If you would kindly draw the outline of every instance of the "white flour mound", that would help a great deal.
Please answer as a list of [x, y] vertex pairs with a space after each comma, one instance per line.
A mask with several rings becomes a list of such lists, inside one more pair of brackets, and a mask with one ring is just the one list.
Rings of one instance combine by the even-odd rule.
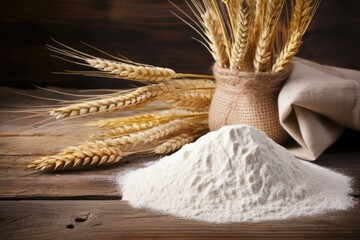
[[161, 159], [152, 165], [129, 172], [117, 178], [117, 182], [124, 198], [135, 208], [148, 208], [181, 217], [203, 221], [218, 223], [254, 221], [263, 221], [290, 218], [324, 213], [331, 210], [346, 210], [355, 204], [348, 194], [351, 190], [349, 177], [340, 174], [308, 162], [302, 161], [293, 157], [282, 147], [257, 130], [248, 126], [237, 125], [224, 127], [217, 131], [209, 133], [191, 144], [185, 146], [177, 152]]

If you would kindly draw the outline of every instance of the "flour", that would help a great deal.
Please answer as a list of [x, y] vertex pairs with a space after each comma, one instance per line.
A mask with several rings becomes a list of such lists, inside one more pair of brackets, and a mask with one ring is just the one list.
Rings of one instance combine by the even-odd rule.
[[302, 161], [293, 157], [282, 147], [257, 130], [247, 126], [238, 125], [224, 127], [215, 132], [211, 132], [173, 154], [163, 158], [149, 166], [129, 172], [117, 178], [117, 182], [123, 195], [123, 200], [127, 200], [134, 208], [148, 208], [180, 217], [216, 223], [276, 220], [324, 213], [333, 210], [344, 210], [353, 206], [354, 202], [348, 194], [351, 190], [350, 185], [350, 178], [311, 163]]

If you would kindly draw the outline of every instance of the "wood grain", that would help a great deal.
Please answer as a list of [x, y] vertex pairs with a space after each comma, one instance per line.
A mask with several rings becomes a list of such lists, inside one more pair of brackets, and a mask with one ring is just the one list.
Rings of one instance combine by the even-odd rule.
[[0, 228], [0, 238], [5, 239], [16, 239], [26, 236], [26, 239], [46, 239], [52, 237], [59, 239], [71, 237], [73, 239], [118, 239], [124, 237], [134, 239], [146, 238], [177, 239], [189, 238], [194, 239], [222, 239], [226, 238], [253, 239], [277, 239], [281, 238], [296, 239], [310, 238], [315, 239], [349, 239], [360, 234], [359, 223], [360, 207], [344, 212], [333, 212], [321, 216], [301, 218], [283, 221], [276, 221], [257, 223], [211, 224], [181, 219], [142, 209], [131, 208], [126, 201], [0, 201], [0, 220], [2, 224]]
[[83, 199], [104, 199], [119, 199], [121, 196], [114, 181], [115, 177], [124, 172], [141, 167], [145, 164], [158, 158], [158, 157], [139, 158], [133, 157], [124, 158], [120, 163], [109, 166], [105, 166], [96, 168], [90, 168], [68, 171], [60, 171], [52, 173], [42, 173], [31, 170], [27, 170], [26, 167], [31, 161], [36, 159], [39, 156], [0, 156], [0, 200], [9, 199], [72, 199], [76, 198]]

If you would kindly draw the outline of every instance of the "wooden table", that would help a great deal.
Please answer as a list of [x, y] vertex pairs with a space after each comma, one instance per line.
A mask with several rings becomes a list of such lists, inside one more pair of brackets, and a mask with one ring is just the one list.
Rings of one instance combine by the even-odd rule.
[[[79, 134], [85, 131], [80, 123], [65, 122], [26, 132], [22, 126], [29, 125], [31, 121], [27, 118], [16, 122], [3, 122], [20, 116], [10, 113], [1, 112], [0, 117], [0, 199], [0, 239], [112, 239], [129, 238], [134, 239], [147, 237], [168, 239], [173, 238], [181, 239], [191, 237], [198, 239], [220, 239], [233, 237], [246, 239], [267, 238], [277, 239], [281, 238], [296, 239], [310, 238], [325, 239], [341, 238], [345, 239], [360, 238], [360, 204], [348, 211], [333, 212], [325, 215], [288, 220], [257, 223], [242, 223], [217, 225], [181, 219], [163, 214], [142, 209], [134, 209], [125, 201], [121, 201], [121, 195], [110, 178], [129, 169], [138, 167], [145, 161], [141, 159], [128, 159], [117, 165], [84, 171], [73, 171], [50, 173], [46, 174], [33, 172], [25, 169], [28, 163], [40, 156], [45, 155], [85, 139], [84, 134]], [[360, 149], [344, 150], [331, 148], [315, 163], [351, 175], [354, 179], [354, 189], [352, 194], [358, 203], [360, 195]], [[52, 103], [44, 100], [21, 97], [15, 94], [13, 89], [0, 88], [0, 101], [1, 109], [12, 109], [13, 104], [22, 105], [40, 105]], [[29, 90], [21, 91], [39, 96], [39, 91]]]

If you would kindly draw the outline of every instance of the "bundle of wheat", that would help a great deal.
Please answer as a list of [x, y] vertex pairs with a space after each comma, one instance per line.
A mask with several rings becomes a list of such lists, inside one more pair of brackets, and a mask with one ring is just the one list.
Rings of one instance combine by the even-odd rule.
[[[145, 153], [167, 154], [178, 149], [209, 131], [208, 126], [209, 108], [215, 89], [214, 76], [178, 73], [172, 69], [137, 63], [121, 58], [106, 59], [83, 53], [55, 41], [58, 46], [48, 46], [50, 50], [58, 54], [60, 58], [93, 68], [100, 72], [79, 72], [80, 74], [123, 79], [142, 82], [147, 85], [111, 97], [74, 104], [51, 110], [50, 114], [57, 119], [61, 119], [135, 109], [138, 109], [154, 101], [159, 101], [167, 104], [165, 110], [139, 114], [134, 116], [100, 120], [88, 124], [105, 130], [101, 133], [90, 136], [96, 140], [64, 149], [55, 155], [41, 158], [32, 163], [28, 168], [47, 171], [116, 163], [126, 156]], [[189, 20], [181, 19], [197, 31], [202, 38], [202, 42], [212, 55], [217, 65], [228, 69], [251, 72], [280, 72], [287, 68], [292, 58], [297, 52], [300, 46], [302, 38], [319, 4], [319, 0], [291, 0], [290, 7], [284, 8], [285, 0], [221, 0], [192, 0], [188, 5], [195, 18], [194, 19], [182, 10], [178, 8]], [[137, 145], [141, 145], [141, 150], [135, 150]], [[285, 21], [278, 20], [285, 15]]]

